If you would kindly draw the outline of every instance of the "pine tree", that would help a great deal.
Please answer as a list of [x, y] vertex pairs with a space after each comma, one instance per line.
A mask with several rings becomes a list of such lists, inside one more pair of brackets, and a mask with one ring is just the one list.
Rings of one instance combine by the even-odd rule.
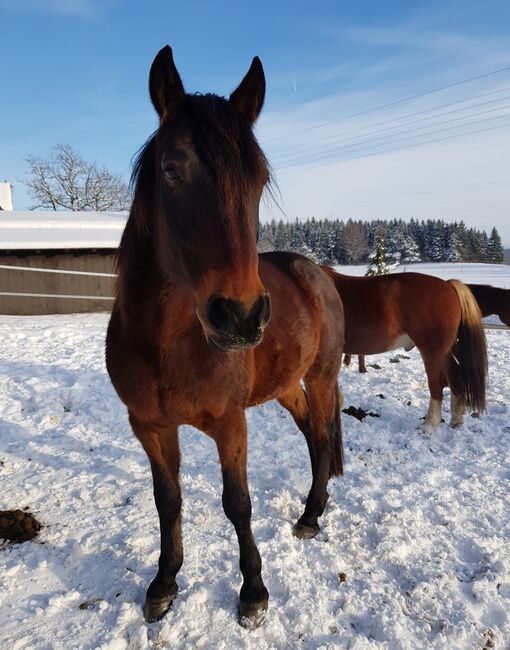
[[385, 236], [385, 259], [396, 268], [401, 262], [404, 237], [402, 227], [398, 222], [393, 221], [388, 224]]
[[492, 263], [504, 263], [504, 249], [502, 243], [501, 238], [496, 228], [493, 226], [488, 242], [488, 261]]
[[446, 260], [450, 262], [457, 262], [462, 261], [463, 257], [462, 252], [462, 244], [461, 240], [457, 231], [457, 224], [452, 224], [448, 229], [446, 236]]
[[409, 234], [405, 236], [401, 262], [405, 265], [420, 262], [421, 258], [419, 248], [416, 242], [412, 236]]
[[391, 270], [390, 266], [387, 263], [385, 258], [384, 243], [384, 236], [380, 233], [377, 237], [375, 249], [369, 258], [371, 261], [366, 273], [367, 276], [378, 276], [386, 274]]
[[323, 263], [323, 261], [319, 259], [319, 258], [315, 252], [305, 243], [303, 243], [300, 249], [301, 250], [295, 251], [306, 257], [312, 261], [318, 264]]

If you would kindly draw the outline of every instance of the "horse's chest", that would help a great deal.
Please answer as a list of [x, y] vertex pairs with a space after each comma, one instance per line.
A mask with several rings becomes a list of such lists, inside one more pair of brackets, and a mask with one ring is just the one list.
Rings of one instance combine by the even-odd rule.
[[161, 356], [157, 385], [161, 406], [167, 416], [180, 424], [191, 424], [200, 428], [203, 421], [212, 418], [220, 418], [231, 401], [241, 404], [246, 403], [249, 390], [244, 365], [233, 361], [227, 354], [213, 351], [206, 356], [197, 358], [184, 346]]

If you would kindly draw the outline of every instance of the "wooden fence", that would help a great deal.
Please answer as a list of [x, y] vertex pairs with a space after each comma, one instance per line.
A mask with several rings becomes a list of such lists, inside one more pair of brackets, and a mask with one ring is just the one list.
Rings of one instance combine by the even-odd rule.
[[111, 310], [114, 295], [115, 251], [110, 250], [103, 252], [90, 252], [77, 255], [62, 253], [44, 255], [36, 254], [23, 256], [13, 255], [0, 255], [0, 314], [23, 315], [93, 312], [107, 312]]

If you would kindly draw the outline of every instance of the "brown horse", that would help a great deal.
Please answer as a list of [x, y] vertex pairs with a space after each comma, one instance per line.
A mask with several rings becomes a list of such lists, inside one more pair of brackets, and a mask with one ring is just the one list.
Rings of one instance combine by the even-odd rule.
[[298, 538], [313, 537], [319, 529], [317, 521], [326, 506], [328, 477], [342, 473], [343, 457], [337, 380], [344, 336], [342, 303], [334, 286], [320, 267], [298, 255], [287, 253], [256, 254], [260, 196], [269, 178], [268, 164], [251, 131], [264, 101], [265, 83], [261, 62], [255, 57], [247, 75], [228, 100], [214, 95], [186, 95], [168, 45], [159, 52], [151, 67], [149, 85], [151, 98], [160, 119], [159, 127], [142, 149], [133, 172], [134, 199], [119, 251], [117, 292], [106, 340], [106, 366], [117, 393], [128, 408], [130, 425], [149, 456], [161, 534], [159, 569], [148, 589], [143, 613], [148, 621], [158, 620], [167, 612], [177, 592], [176, 575], [182, 564], [178, 426], [188, 423], [208, 434], [217, 444], [223, 479], [223, 507], [237, 534], [243, 583], [240, 591], [239, 622], [252, 628], [263, 621], [269, 597], [261, 575], [261, 560], [250, 528], [251, 505], [247, 479], [247, 431], [244, 409], [274, 398], [288, 409], [305, 435], [312, 460], [312, 483], [303, 514], [293, 529]]
[[506, 289], [490, 286], [492, 285], [469, 284], [468, 286], [478, 303], [482, 316], [497, 315], [506, 326], [510, 327], [510, 289]]
[[[490, 286], [492, 285], [466, 284], [477, 301], [482, 317], [493, 315], [497, 315], [506, 326], [510, 328], [510, 289], [506, 289]], [[358, 354], [358, 369], [361, 374], [367, 372], [364, 354]], [[349, 366], [351, 362], [351, 354], [344, 354], [344, 365]]]
[[462, 425], [466, 404], [475, 411], [484, 410], [487, 367], [486, 342], [478, 306], [468, 287], [457, 280], [445, 281], [429, 275], [414, 273], [402, 273], [371, 277], [356, 277], [339, 274], [329, 267], [323, 267], [333, 280], [342, 298], [345, 312], [345, 353], [362, 355], [380, 353], [401, 347], [408, 350], [417, 345], [424, 362], [431, 397], [424, 427], [430, 431], [440, 423], [443, 390], [448, 384], [451, 389], [451, 426]]

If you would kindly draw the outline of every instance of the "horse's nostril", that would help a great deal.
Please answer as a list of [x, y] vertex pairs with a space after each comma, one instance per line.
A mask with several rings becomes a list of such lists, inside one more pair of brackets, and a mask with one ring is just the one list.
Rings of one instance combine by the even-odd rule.
[[265, 294], [263, 297], [263, 307], [261, 317], [261, 327], [265, 326], [268, 322], [270, 318], [271, 314], [271, 303], [269, 294]]
[[255, 338], [260, 335], [260, 331], [264, 328], [268, 321], [270, 316], [270, 301], [267, 294], [258, 298], [253, 305], [248, 311], [240, 301], [216, 296], [209, 298], [207, 305], [207, 317], [210, 325], [218, 332], [245, 340], [250, 340]]
[[259, 298], [252, 309], [250, 316], [251, 321], [256, 328], [261, 328], [265, 326], [269, 320], [270, 316], [270, 299], [268, 294], [265, 294]]
[[230, 331], [235, 325], [235, 318], [231, 307], [231, 302], [221, 297], [213, 297], [208, 300], [207, 307], [207, 316], [210, 323], [213, 327], [221, 331]]

